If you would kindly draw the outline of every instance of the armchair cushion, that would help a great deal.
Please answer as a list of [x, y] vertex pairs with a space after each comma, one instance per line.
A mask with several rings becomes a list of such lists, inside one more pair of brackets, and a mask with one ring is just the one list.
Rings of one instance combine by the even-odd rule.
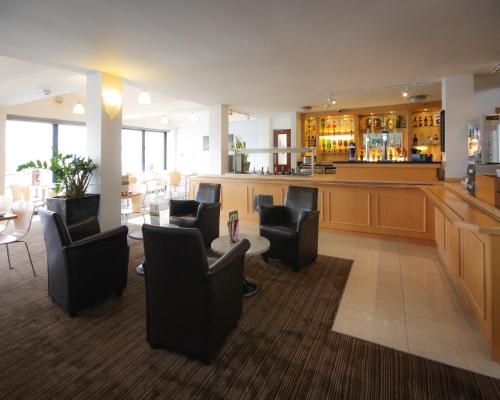
[[170, 216], [195, 216], [197, 213], [199, 205], [199, 202], [192, 200], [170, 200]]
[[287, 223], [289, 214], [287, 209], [285, 206], [277, 205], [258, 205], [258, 211], [260, 218], [260, 224], [272, 224]]

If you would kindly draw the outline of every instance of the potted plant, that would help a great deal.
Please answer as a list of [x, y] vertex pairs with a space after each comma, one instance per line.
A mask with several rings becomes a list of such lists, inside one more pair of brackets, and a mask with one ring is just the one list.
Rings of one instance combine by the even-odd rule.
[[74, 155], [65, 155], [55, 152], [49, 163], [40, 160], [30, 161], [17, 167], [17, 172], [27, 169], [41, 169], [50, 170], [53, 174], [55, 183], [54, 190], [58, 196], [46, 198], [48, 209], [59, 214], [67, 225], [75, 224], [93, 216], [98, 217], [100, 194], [87, 194], [88, 185], [93, 174], [97, 167], [91, 159]]
[[[240, 151], [239, 156], [240, 154], [241, 164], [241, 172], [246, 173], [248, 173], [250, 169], [250, 162], [248, 162], [248, 154]], [[245, 149], [246, 147], [246, 142], [239, 136], [238, 135], [235, 139], [234, 144], [234, 148], [241, 151], [241, 149]]]

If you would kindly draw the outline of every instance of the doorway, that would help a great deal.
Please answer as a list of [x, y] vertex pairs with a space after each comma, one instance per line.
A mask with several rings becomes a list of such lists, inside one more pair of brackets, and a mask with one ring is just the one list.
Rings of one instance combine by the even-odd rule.
[[[291, 153], [275, 153], [273, 156], [273, 169], [275, 174], [286, 173], [290, 172], [291, 168]], [[273, 146], [276, 148], [286, 148], [291, 146], [291, 129], [281, 129], [279, 130], [273, 130]]]

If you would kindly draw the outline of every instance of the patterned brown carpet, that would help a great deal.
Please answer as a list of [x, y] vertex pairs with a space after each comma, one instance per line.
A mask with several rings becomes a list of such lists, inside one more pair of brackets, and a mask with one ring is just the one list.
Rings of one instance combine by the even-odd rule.
[[350, 269], [351, 261], [320, 256], [315, 263], [296, 273], [277, 264], [265, 265], [258, 256], [247, 260], [246, 273], [262, 282], [262, 291], [256, 296], [245, 300], [243, 316], [237, 329], [230, 337], [215, 362], [209, 366], [166, 351], [150, 349], [145, 339], [145, 307], [143, 279], [135, 274], [133, 269], [142, 256], [142, 242], [132, 242], [129, 284], [122, 298], [112, 298], [72, 319], [57, 308], [47, 297], [45, 256], [39, 224], [35, 223], [29, 241], [39, 276], [33, 278], [22, 246], [12, 250], [15, 270], [8, 270], [3, 248], [0, 252], [0, 399], [341, 399], [489, 399], [500, 398], [500, 381], [332, 332], [331, 327]]

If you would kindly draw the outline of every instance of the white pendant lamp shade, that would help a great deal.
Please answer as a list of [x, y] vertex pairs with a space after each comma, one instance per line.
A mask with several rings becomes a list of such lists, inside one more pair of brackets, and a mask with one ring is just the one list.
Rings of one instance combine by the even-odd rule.
[[78, 115], [82, 115], [85, 114], [85, 110], [83, 105], [79, 102], [78, 102], [74, 105], [73, 109], [73, 113]]
[[145, 91], [142, 91], [138, 98], [138, 103], [143, 105], [147, 105], [151, 104], [151, 97], [149, 93]]

